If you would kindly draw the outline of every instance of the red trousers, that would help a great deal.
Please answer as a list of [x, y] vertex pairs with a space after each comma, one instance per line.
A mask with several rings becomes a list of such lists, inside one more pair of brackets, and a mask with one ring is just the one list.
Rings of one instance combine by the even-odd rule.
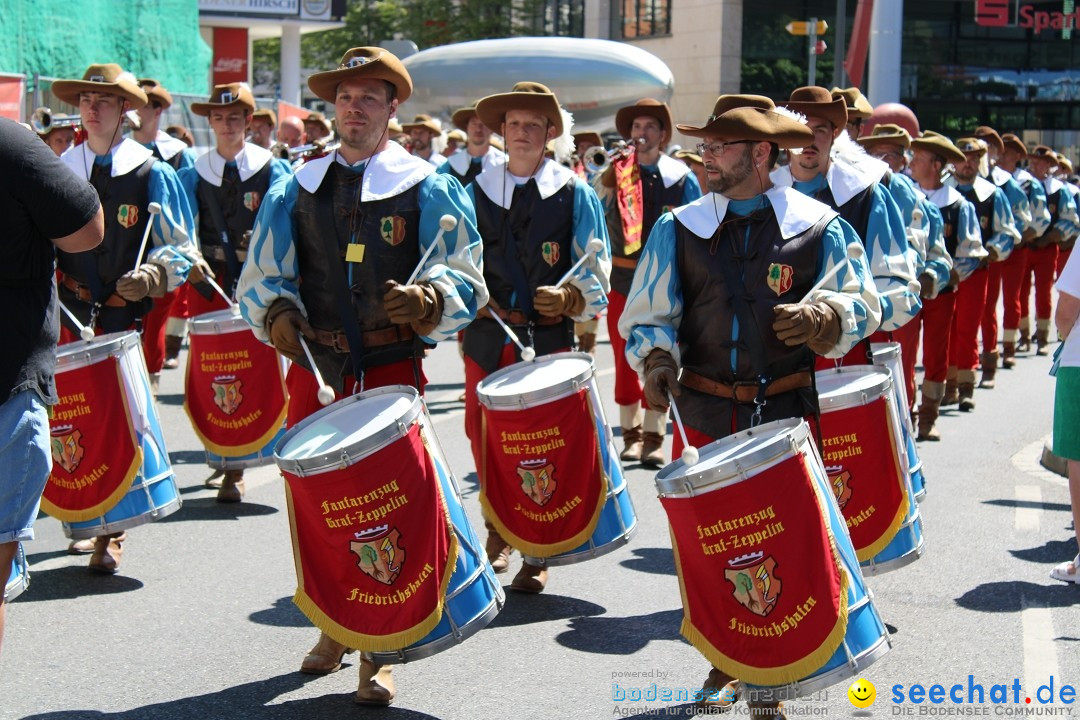
[[185, 283], [176, 290], [176, 297], [173, 303], [169, 317], [172, 318], [186, 319], [192, 316], [188, 311], [188, 297], [189, 293], [196, 293], [192, 288], [190, 284]]
[[159, 373], [162, 369], [165, 357], [165, 326], [171, 311], [171, 307], [179, 290], [166, 293], [163, 297], [154, 299], [152, 309], [142, 318], [142, 343], [148, 372], [152, 374]]
[[982, 341], [983, 351], [987, 353], [996, 351], [999, 327], [997, 306], [1001, 295], [1003, 262], [995, 262], [989, 264], [987, 268], [987, 275], [988, 279], [985, 303], [981, 324]]
[[[193, 288], [186, 285], [187, 291], [182, 299], [184, 315], [178, 317], [193, 318], [206, 313], [227, 309], [229, 307], [224, 298], [215, 292], [209, 300]], [[171, 317], [177, 317], [174, 313]], [[178, 302], [182, 301], [178, 297]]]
[[1058, 257], [1056, 264], [1056, 278], [1060, 276], [1073, 250], [1072, 248], [1065, 250], [1059, 250]]
[[[465, 432], [470, 441], [474, 462], [477, 469], [481, 468], [481, 460], [482, 414], [477, 393], [477, 386], [488, 374], [469, 357], [465, 356], [464, 360], [465, 370]], [[498, 366], [500, 368], [506, 367], [516, 362], [516, 346], [507, 342], [503, 347]]]
[[963, 281], [955, 292], [956, 297], [952, 323], [948, 364], [962, 370], [974, 370], [978, 365], [978, 335], [986, 304], [988, 268], [980, 268], [972, 273], [970, 277]]
[[[1057, 245], [1053, 244], [1047, 247], [1038, 249], [1034, 248], [1028, 248], [1025, 276], [1034, 273], [1036, 314], [1036, 319], [1049, 320], [1052, 314], [1052, 286], [1054, 282], [1059, 250]], [[1030, 293], [1030, 284], [1027, 288], [1021, 287], [1021, 313], [1022, 317], [1028, 317], [1028, 297]]]
[[915, 391], [915, 369], [919, 346], [919, 331], [921, 327], [921, 311], [901, 328], [888, 332], [875, 332], [870, 339], [872, 343], [885, 342], [898, 342], [901, 350], [901, 361], [908, 401], [910, 410], [914, 403]]
[[924, 377], [926, 381], [942, 383], [945, 381], [950, 360], [949, 355], [950, 337], [953, 317], [956, 301], [956, 291], [941, 294], [933, 299], [924, 299], [922, 311], [908, 325], [921, 323], [922, 333]]
[[[1001, 266], [1001, 290], [1003, 309], [1003, 328], [1006, 332], [1005, 336], [1008, 341], [1009, 335], [1008, 331], [1016, 331], [1019, 327], [1020, 316], [1026, 313], [1026, 296], [1021, 290], [1027, 264], [1028, 247], [1016, 246], [1007, 259], [998, 264]], [[984, 324], [984, 346], [986, 341], [986, 330]]]
[[608, 295], [607, 322], [611, 346], [614, 353], [615, 379], [615, 402], [621, 406], [633, 405], [640, 403], [644, 406], [643, 390], [637, 372], [630, 367], [625, 355], [626, 342], [620, 335], [618, 331], [618, 323], [625, 307], [627, 297], [612, 289]]
[[[313, 374], [306, 369], [296, 364], [292, 364], [286, 377], [286, 387], [289, 395], [286, 426], [290, 428], [302, 420], [324, 407], [317, 400], [318, 385]], [[398, 384], [416, 387], [416, 375], [413, 359], [407, 359], [398, 362], [366, 369], [364, 375], [364, 390], [390, 385]], [[335, 393], [335, 402], [351, 394], [354, 378], [349, 377], [345, 379], [346, 396]], [[423, 372], [422, 360], [415, 360], [419, 367], [421, 386], [418, 391], [423, 394], [426, 377]]]

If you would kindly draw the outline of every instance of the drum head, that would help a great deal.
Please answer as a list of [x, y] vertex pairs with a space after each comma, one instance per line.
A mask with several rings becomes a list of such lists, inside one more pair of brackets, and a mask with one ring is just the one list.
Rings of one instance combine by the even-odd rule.
[[73, 369], [87, 366], [112, 354], [119, 354], [133, 347], [139, 347], [141, 352], [140, 338], [137, 332], [131, 331], [120, 332], [101, 335], [88, 342], [80, 340], [57, 347], [57, 370]]
[[422, 409], [417, 390], [408, 386], [396, 385], [371, 390], [335, 403], [319, 411], [295, 426], [284, 435], [275, 450], [275, 459], [281, 469], [298, 475], [347, 466], [387, 445], [405, 434]]
[[871, 347], [874, 364], [882, 366], [894, 361], [899, 357], [900, 351], [900, 343], [892, 342], [887, 343], [872, 343]]
[[195, 334], [217, 334], [245, 330], [249, 327], [240, 314], [239, 305], [235, 305], [233, 309], [224, 309], [202, 314], [190, 319], [190, 333]]
[[670, 464], [658, 473], [655, 483], [661, 495], [690, 495], [715, 489], [722, 483], [740, 481], [794, 454], [794, 448], [809, 438], [809, 426], [799, 417], [766, 423], [721, 439], [700, 448], [698, 463], [688, 467], [680, 460]]
[[483, 380], [477, 387], [478, 398], [482, 404], [491, 409], [515, 409], [526, 408], [542, 404], [576, 392], [594, 375], [594, 364], [591, 356], [584, 353], [567, 352], [544, 356], [532, 362], [520, 362], [496, 371]]
[[849, 366], [817, 372], [815, 376], [820, 408], [823, 413], [843, 408], [861, 405], [878, 398], [891, 391], [891, 379], [889, 373], [876, 366]]

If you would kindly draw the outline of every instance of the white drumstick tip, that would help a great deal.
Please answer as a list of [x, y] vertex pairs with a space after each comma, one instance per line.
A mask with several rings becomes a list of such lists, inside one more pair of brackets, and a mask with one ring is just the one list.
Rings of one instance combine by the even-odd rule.
[[332, 388], [328, 385], [324, 384], [319, 389], [317, 393], [317, 398], [321, 405], [326, 406], [334, 402], [335, 394]]
[[535, 360], [536, 354], [535, 350], [531, 347], [525, 347], [521, 353], [522, 360], [526, 362], [531, 362]]
[[156, 215], [161, 213], [162, 207], [159, 203], [155, 202], [150, 202], [148, 206], [148, 210], [152, 215]]
[[439, 220], [439, 225], [442, 230], [448, 232], [452, 230], [456, 227], [458, 221], [455, 217], [449, 214], [444, 214]]
[[598, 238], [592, 238], [587, 244], [586, 249], [586, 253], [593, 255], [598, 254], [604, 250], [604, 244], [602, 240]]
[[80, 336], [83, 341], [90, 342], [94, 340], [95, 334], [93, 330], [89, 327], [83, 326], [80, 331]]
[[698, 449], [692, 446], [687, 446], [682, 450], [681, 459], [686, 466], [693, 466], [699, 461], [699, 454]]

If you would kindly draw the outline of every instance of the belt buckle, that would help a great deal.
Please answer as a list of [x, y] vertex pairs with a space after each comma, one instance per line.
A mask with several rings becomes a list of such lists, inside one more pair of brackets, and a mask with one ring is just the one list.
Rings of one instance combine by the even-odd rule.
[[[733, 398], [736, 402], [744, 404], [749, 404], [753, 403], [758, 391], [759, 383], [756, 379], [751, 381], [737, 380], [731, 384]], [[752, 389], [751, 399], [747, 400], [742, 400], [739, 396], [739, 387], [748, 387]]]
[[349, 353], [349, 348], [341, 346], [340, 340], [344, 337], [342, 333], [334, 332], [331, 337], [332, 337], [332, 346], [334, 350], [340, 353], [344, 354]]

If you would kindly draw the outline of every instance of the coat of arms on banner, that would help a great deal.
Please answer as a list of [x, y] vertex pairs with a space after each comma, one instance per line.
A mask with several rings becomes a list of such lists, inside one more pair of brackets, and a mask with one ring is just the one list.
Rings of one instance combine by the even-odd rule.
[[365, 573], [377, 581], [387, 585], [393, 584], [400, 574], [406, 555], [404, 548], [400, 544], [401, 537], [398, 528], [390, 529], [388, 525], [382, 525], [354, 534], [354, 540], [350, 541], [350, 551], [358, 557], [357, 565]]
[[53, 428], [51, 432], [51, 452], [54, 463], [63, 468], [66, 472], [71, 473], [75, 471], [84, 457], [85, 449], [81, 443], [82, 433], [71, 425], [64, 425]]
[[216, 406], [227, 415], [231, 415], [238, 410], [243, 400], [241, 389], [243, 383], [234, 375], [216, 376], [211, 384], [214, 395], [214, 401]]
[[139, 213], [137, 205], [132, 204], [122, 204], [118, 207], [117, 216], [117, 220], [119, 224], [125, 228], [130, 228], [138, 222]]
[[381, 218], [380, 225], [380, 234], [383, 240], [392, 246], [397, 246], [404, 240], [405, 232], [405, 219], [399, 216], [390, 216]]
[[542, 255], [545, 262], [550, 266], [554, 266], [559, 260], [561, 252], [558, 244], [553, 242], [544, 242], [542, 245]]
[[772, 556], [765, 557], [761, 551], [739, 556], [727, 563], [732, 568], [724, 571], [725, 577], [733, 586], [732, 594], [738, 602], [756, 614], [765, 617], [773, 610], [780, 596], [782, 583], [775, 573], [776, 562]]
[[842, 510], [850, 499], [852, 495], [851, 480], [851, 473], [843, 468], [843, 466], [826, 466], [826, 472], [830, 481], [831, 486], [838, 503], [840, 509]]
[[250, 191], [243, 194], [243, 204], [245, 208], [254, 213], [259, 207], [261, 202], [261, 194], [256, 191]]
[[767, 283], [769, 287], [778, 296], [786, 292], [791, 288], [793, 279], [793, 267], [785, 264], [771, 263], [768, 269], [767, 276]]
[[520, 477], [522, 491], [539, 506], [544, 506], [550, 501], [557, 486], [556, 480], [554, 476], [554, 465], [545, 459], [521, 461], [517, 470]]

